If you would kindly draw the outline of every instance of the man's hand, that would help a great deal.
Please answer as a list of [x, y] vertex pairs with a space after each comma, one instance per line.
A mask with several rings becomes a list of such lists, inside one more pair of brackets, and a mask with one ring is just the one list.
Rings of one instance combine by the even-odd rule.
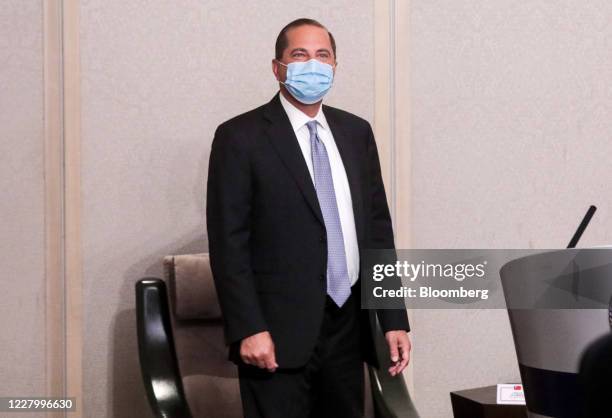
[[401, 373], [405, 369], [409, 362], [410, 356], [411, 345], [408, 334], [405, 330], [386, 331], [385, 337], [389, 347], [392, 365], [389, 369], [390, 376], [395, 376]]
[[241, 341], [240, 348], [240, 355], [244, 363], [266, 369], [271, 372], [274, 372], [278, 366], [275, 359], [275, 348], [270, 334], [268, 331], [264, 331], [245, 338]]

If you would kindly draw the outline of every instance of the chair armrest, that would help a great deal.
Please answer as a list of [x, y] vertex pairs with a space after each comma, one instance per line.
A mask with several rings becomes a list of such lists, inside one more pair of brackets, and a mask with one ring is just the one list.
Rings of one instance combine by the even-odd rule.
[[415, 408], [404, 380], [403, 376], [390, 376], [387, 370], [390, 365], [387, 343], [377, 318], [374, 333], [374, 338], [380, 369], [374, 367], [369, 365], [368, 369], [376, 418], [419, 418], [419, 414]]
[[143, 278], [135, 284], [138, 342], [140, 366], [146, 393], [153, 412], [159, 417], [168, 418], [192, 418], [187, 402], [178, 365], [171, 325], [166, 283], [158, 278]]

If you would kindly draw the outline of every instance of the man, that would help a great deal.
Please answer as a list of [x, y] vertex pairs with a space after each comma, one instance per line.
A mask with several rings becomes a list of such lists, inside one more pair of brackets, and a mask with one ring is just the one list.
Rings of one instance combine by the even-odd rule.
[[[230, 346], [230, 358], [238, 365], [243, 408], [246, 417], [284, 418], [299, 417], [360, 417], [363, 413], [363, 361], [377, 365], [370, 328], [370, 311], [360, 309], [359, 257], [362, 250], [373, 248], [394, 248], [392, 229], [373, 133], [368, 122], [354, 115], [322, 104], [322, 100], [332, 84], [337, 64], [335, 39], [321, 23], [308, 19], [298, 19], [284, 27], [278, 36], [272, 69], [281, 89], [269, 103], [221, 124], [216, 130], [210, 158], [207, 199], [207, 223], [212, 270], [224, 318], [226, 339]], [[391, 361], [390, 375], [399, 375], [408, 363], [411, 345], [407, 333], [410, 329], [406, 312], [402, 310], [378, 310], [378, 316], [388, 342]]]

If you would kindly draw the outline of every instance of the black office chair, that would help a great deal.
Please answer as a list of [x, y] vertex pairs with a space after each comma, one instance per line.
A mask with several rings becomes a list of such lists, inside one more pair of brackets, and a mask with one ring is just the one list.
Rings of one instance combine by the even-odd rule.
[[590, 344], [586, 349], [581, 357], [579, 372], [579, 383], [582, 408], [582, 413], [581, 418], [596, 418], [612, 416], [612, 332], [599, 338]]
[[[232, 365], [226, 359], [218, 308], [210, 273], [207, 253], [165, 257], [166, 278], [170, 287], [170, 296], [165, 281], [158, 278], [143, 278], [136, 283], [136, 304], [139, 352], [142, 375], [149, 402], [156, 416], [165, 418], [240, 417], [241, 411], [237, 378]], [[380, 371], [370, 366], [367, 373], [371, 395], [366, 402], [366, 416], [381, 418], [419, 418], [403, 378], [392, 378], [386, 370], [389, 364], [385, 339], [377, 322], [376, 341], [381, 363]], [[177, 353], [174, 329], [180, 330], [185, 354]], [[182, 355], [190, 358], [182, 360], [185, 369], [181, 372], [181, 359]], [[181, 302], [189, 307], [179, 308]], [[202, 285], [208, 286], [202, 291]], [[182, 322], [188, 324], [178, 326]]]

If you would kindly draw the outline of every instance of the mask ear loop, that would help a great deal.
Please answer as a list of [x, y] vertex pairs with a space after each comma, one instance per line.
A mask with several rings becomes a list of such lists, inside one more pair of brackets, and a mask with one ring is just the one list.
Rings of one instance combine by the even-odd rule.
[[[288, 68], [288, 65], [283, 63], [279, 60], [275, 58], [275, 61], [279, 64], [284, 66]], [[286, 86], [285, 82], [278, 80], [278, 82], [285, 86]]]

